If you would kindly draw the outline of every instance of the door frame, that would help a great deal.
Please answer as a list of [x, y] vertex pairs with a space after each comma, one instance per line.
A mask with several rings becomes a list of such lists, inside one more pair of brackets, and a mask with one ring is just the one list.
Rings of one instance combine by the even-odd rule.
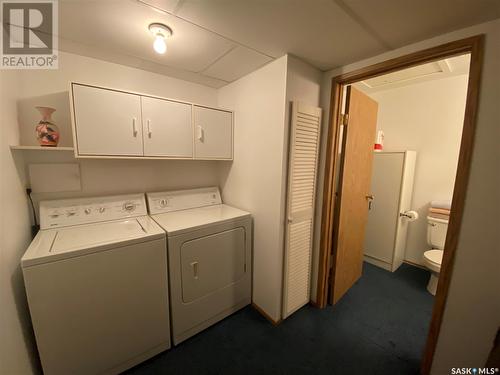
[[345, 86], [363, 80], [422, 64], [466, 53], [471, 53], [466, 104], [460, 149], [453, 195], [451, 212], [445, 244], [445, 248], [426, 346], [421, 366], [421, 373], [426, 375], [430, 372], [447, 298], [462, 219], [467, 188], [475, 134], [481, 72], [483, 61], [484, 33], [405, 55], [352, 71], [332, 78], [329, 122], [327, 132], [327, 140], [321, 225], [316, 305], [321, 308], [326, 307], [328, 295], [329, 265], [331, 261], [335, 270], [335, 256], [332, 252], [334, 248], [338, 222], [340, 202], [336, 202], [335, 176], [343, 169], [342, 160], [338, 153], [343, 91]]

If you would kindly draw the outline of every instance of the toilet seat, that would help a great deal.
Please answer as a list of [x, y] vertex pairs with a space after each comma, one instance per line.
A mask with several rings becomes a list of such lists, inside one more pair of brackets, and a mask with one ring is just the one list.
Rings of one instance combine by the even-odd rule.
[[443, 255], [443, 250], [435, 249], [431, 249], [433, 250], [426, 251], [424, 254], [424, 258], [428, 266], [428, 268], [435, 272], [439, 272], [440, 271]]

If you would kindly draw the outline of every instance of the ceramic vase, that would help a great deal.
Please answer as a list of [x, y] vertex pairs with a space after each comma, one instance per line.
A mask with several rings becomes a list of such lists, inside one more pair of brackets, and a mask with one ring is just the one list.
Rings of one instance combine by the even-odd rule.
[[36, 128], [37, 139], [40, 146], [45, 147], [56, 147], [58, 144], [60, 136], [59, 130], [57, 126], [53, 121], [51, 117], [52, 113], [56, 110], [54, 108], [37, 106], [38, 107], [34, 107], [39, 111], [42, 116], [42, 118], [37, 125]]

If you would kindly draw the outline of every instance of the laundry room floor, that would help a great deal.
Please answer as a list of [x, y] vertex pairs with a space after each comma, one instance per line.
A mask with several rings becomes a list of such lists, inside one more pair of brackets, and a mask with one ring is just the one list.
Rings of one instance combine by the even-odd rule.
[[322, 310], [309, 306], [303, 308], [276, 327], [271, 324], [250, 306], [244, 309], [175, 347], [129, 370], [128, 374], [328, 374], [418, 374], [432, 311], [433, 298], [426, 290], [429, 272], [404, 263], [394, 274], [369, 264], [365, 263], [362, 277], [335, 307], [330, 306]]

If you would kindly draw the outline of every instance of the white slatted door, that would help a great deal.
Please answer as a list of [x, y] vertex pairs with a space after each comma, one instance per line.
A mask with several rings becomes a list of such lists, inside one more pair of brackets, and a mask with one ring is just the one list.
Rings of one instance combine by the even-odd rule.
[[310, 283], [315, 199], [319, 144], [320, 140], [321, 114], [321, 108], [308, 106], [298, 102], [293, 102], [291, 128], [290, 149], [288, 172], [287, 215], [285, 251], [283, 318], [287, 317], [310, 301]]

